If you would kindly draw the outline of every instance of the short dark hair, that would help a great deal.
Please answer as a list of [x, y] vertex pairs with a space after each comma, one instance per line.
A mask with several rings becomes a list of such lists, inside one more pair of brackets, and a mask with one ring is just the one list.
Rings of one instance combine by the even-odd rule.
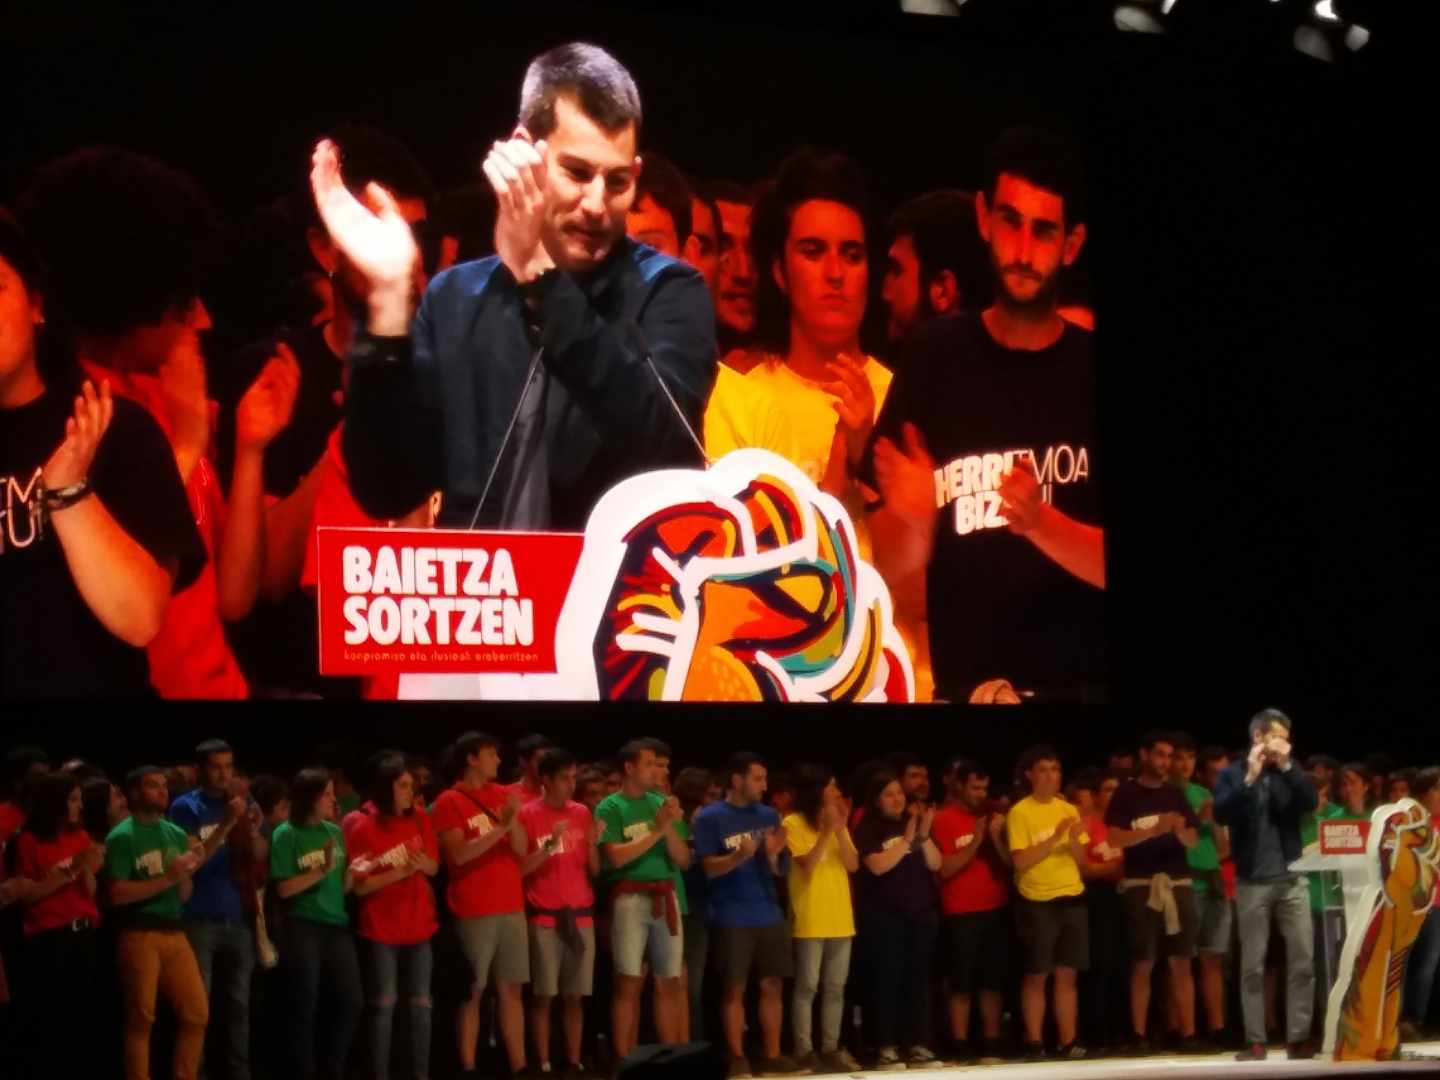
[[1174, 749], [1178, 751], [1187, 751], [1193, 753], [1198, 753], [1199, 744], [1197, 739], [1188, 732], [1178, 730], [1170, 732], [1170, 740]]
[[1396, 765], [1395, 760], [1389, 755], [1383, 752], [1378, 752], [1367, 755], [1363, 760], [1371, 775], [1387, 775], [1395, 769]]
[[394, 784], [403, 775], [409, 771], [407, 761], [402, 753], [392, 751], [383, 753], [368, 764], [368, 792], [369, 798], [383, 815], [395, 816]]
[[1202, 767], [1206, 766], [1215, 761], [1222, 760], [1229, 760], [1232, 756], [1231, 752], [1221, 745], [1208, 745], [1201, 749], [1197, 757], [1198, 764]]
[[645, 751], [654, 752], [654, 741], [648, 738], [637, 738], [629, 741], [620, 748], [618, 758], [622, 766], [636, 762]]
[[300, 770], [293, 779], [290, 786], [290, 823], [297, 825], [303, 825], [315, 810], [317, 804], [332, 779], [330, 771], [322, 767], [311, 767]]
[[1165, 743], [1175, 749], [1175, 738], [1174, 733], [1157, 729], [1148, 731], [1142, 734], [1138, 741], [1138, 749], [1150, 753], [1158, 743]]
[[872, 216], [868, 182], [860, 164], [849, 156], [804, 147], [789, 156], [781, 165], [772, 185], [759, 197], [752, 210], [750, 240], [756, 278], [755, 321], [757, 343], [773, 353], [782, 354], [789, 349], [790, 301], [771, 273], [771, 265], [782, 258], [796, 209], [811, 200], [828, 200], [847, 206], [860, 217], [867, 240], [867, 259], [874, 256], [868, 249]]
[[645, 742], [657, 758], [662, 758], [669, 759], [673, 757], [672, 747], [666, 742], [656, 737], [647, 737], [639, 741]]
[[226, 741], [219, 739], [209, 739], [198, 744], [195, 749], [197, 766], [206, 766], [211, 755], [221, 753], [233, 753], [233, 747]]
[[728, 758], [725, 773], [728, 787], [733, 787], [733, 778], [738, 775], [743, 777], [748, 776], [750, 769], [756, 765], [766, 767], [766, 761], [758, 754], [748, 751], [737, 751]]
[[1427, 796], [1440, 782], [1440, 767], [1434, 766], [1420, 769], [1411, 782], [1411, 792], [1413, 797], [1419, 798]]
[[612, 55], [598, 46], [583, 42], [574, 42], [553, 48], [532, 60], [523, 79], [518, 120], [536, 140], [547, 138], [556, 128], [555, 101], [562, 96], [573, 98], [583, 113], [607, 132], [615, 133], [630, 124], [634, 125], [638, 143], [642, 120], [642, 107], [638, 89], [628, 70]]
[[145, 764], [130, 769], [125, 776], [124, 789], [127, 797], [142, 785], [144, 778], [149, 775], [156, 774], [166, 776], [166, 770], [159, 766], [151, 764]]
[[1387, 776], [1387, 784], [1396, 780], [1402, 781], [1412, 785], [1418, 770], [1412, 767], [1403, 767], [1390, 772]]
[[82, 811], [82, 823], [93, 841], [104, 842], [110, 830], [109, 815], [112, 788], [116, 786], [107, 778], [102, 776], [83, 781], [81, 785], [83, 806]]
[[1055, 132], [1032, 126], [1020, 125], [1005, 130], [987, 149], [984, 161], [984, 191], [992, 210], [1000, 176], [1006, 174], [1017, 177], [1062, 198], [1063, 226], [1067, 231], [1088, 220], [1088, 210], [1084, 184], [1084, 173], [1079, 154], [1072, 141]]
[[1087, 791], [1097, 795], [1103, 778], [1101, 769], [1094, 767], [1087, 767], [1077, 771], [1067, 785], [1070, 789]]
[[1052, 760], [1059, 763], [1060, 757], [1057, 751], [1049, 744], [1037, 744], [1025, 750], [1019, 758], [1018, 767], [1021, 774], [1026, 773], [1043, 761]]
[[565, 748], [553, 747], [546, 750], [540, 760], [538, 770], [541, 777], [552, 778], [558, 773], [578, 764], [575, 755]]
[[461, 734], [456, 740], [453, 746], [458, 762], [462, 769], [468, 757], [488, 747], [497, 749], [501, 746], [499, 738], [487, 732], [472, 731]]
[[[935, 190], [914, 197], [899, 206], [888, 221], [892, 238], [909, 237], [920, 265], [921, 286], [927, 286], [946, 270], [954, 275], [965, 307], [976, 311], [987, 302], [993, 287], [988, 256], [978, 230], [974, 194], [961, 190]], [[921, 298], [928, 312], [928, 294]]]
[[201, 294], [217, 262], [218, 220], [214, 209], [193, 178], [158, 161], [131, 151], [104, 146], [79, 149], [40, 168], [21, 200], [21, 218], [39, 254], [46, 275], [46, 301], [71, 329], [85, 334], [116, 334], [159, 322], [167, 315], [187, 309]]
[[1278, 708], [1270, 707], [1261, 710], [1254, 715], [1249, 722], [1248, 728], [1252, 741], [1256, 733], [1263, 732], [1273, 725], [1278, 724], [1286, 730], [1287, 734], [1293, 731], [1293, 724], [1289, 716]]
[[250, 794], [265, 815], [269, 815], [282, 800], [288, 798], [288, 785], [280, 776], [263, 774], [253, 779], [250, 786]]
[[979, 761], [970, 757], [962, 756], [953, 759], [948, 768], [951, 775], [952, 782], [964, 784], [968, 782], [971, 777], [978, 776], [989, 780], [989, 772]]
[[[700, 187], [701, 198], [713, 204], [717, 204], [722, 201], [752, 207], [770, 186], [768, 182], [762, 181], [747, 184], [731, 180], [720, 179], [705, 181]], [[715, 210], [718, 216], [718, 204]]]
[[49, 754], [38, 746], [17, 746], [8, 751], [5, 755], [3, 763], [3, 786], [0, 786], [0, 798], [8, 795], [18, 799], [23, 783], [33, 765], [49, 765], [51, 761]]
[[548, 737], [542, 734], [536, 733], [522, 737], [515, 745], [516, 756], [522, 759], [528, 759], [538, 752], [550, 749], [554, 745]]
[[667, 158], [658, 152], [651, 150], [643, 154], [643, 166], [637, 184], [635, 206], [647, 196], [653, 199], [657, 206], [671, 215], [678, 242], [682, 247], [692, 232], [692, 189], [680, 169]]
[[1338, 771], [1340, 764], [1334, 757], [1321, 753], [1316, 753], [1306, 758], [1304, 763], [1306, 769], [1327, 768], [1333, 772]]
[[68, 802], [70, 794], [81, 787], [81, 781], [72, 775], [62, 772], [52, 772], [32, 780], [25, 828], [41, 840], [53, 840], [63, 831], [68, 831]]

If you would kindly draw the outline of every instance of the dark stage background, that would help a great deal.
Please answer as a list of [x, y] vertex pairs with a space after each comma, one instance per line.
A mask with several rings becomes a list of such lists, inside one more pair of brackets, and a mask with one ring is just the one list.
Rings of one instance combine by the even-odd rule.
[[406, 139], [443, 187], [473, 179], [482, 149], [512, 124], [525, 62], [542, 48], [577, 37], [605, 44], [632, 68], [646, 101], [646, 142], [700, 177], [759, 178], [801, 141], [844, 150], [864, 160], [887, 204], [932, 187], [974, 185], [984, 142], [1012, 121], [1038, 121], [1072, 129], [1090, 148], [1095, 213], [1087, 267], [1098, 312], [1114, 706], [1089, 709], [727, 709], [455, 706], [359, 708], [325, 703], [170, 706], [0, 706], [7, 734], [125, 766], [139, 757], [178, 758], [202, 735], [225, 733], [252, 767], [289, 767], [325, 738], [433, 749], [464, 726], [542, 730], [592, 753], [641, 731], [671, 737], [682, 760], [712, 759], [743, 743], [785, 759], [817, 755], [842, 764], [902, 744], [936, 759], [961, 749], [981, 752], [1003, 776], [1018, 747], [1042, 736], [1087, 759], [1146, 726], [1183, 725], [1204, 738], [1237, 743], [1254, 708], [1277, 703], [1296, 717], [1299, 747], [1349, 756], [1381, 748], [1414, 765], [1440, 758], [1440, 735], [1429, 716], [1435, 695], [1435, 536], [1425, 509], [1433, 393], [1434, 199], [1421, 136], [1400, 128], [1420, 99], [1428, 40], [1393, 24], [1359, 53], [1327, 66], [1292, 49], [1296, 5], [1255, 0], [1226, 23], [1180, 18], [1165, 37], [1116, 32], [1104, 4], [1060, 23], [1030, 21], [1038, 6], [974, 3], [961, 19], [939, 20], [775, 4], [773, 13], [676, 14], [652, 5], [479, 4], [466, 13], [230, 10], [227, 14], [11, 15], [3, 64], [19, 104], [5, 119], [0, 199], [11, 200], [35, 163], [87, 141], [126, 144], [192, 171], [232, 217], [294, 184], [315, 134], [343, 118], [369, 121]]

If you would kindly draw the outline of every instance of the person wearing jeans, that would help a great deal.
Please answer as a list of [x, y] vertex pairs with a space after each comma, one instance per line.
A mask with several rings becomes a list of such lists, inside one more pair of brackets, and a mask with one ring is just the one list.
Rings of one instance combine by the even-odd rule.
[[939, 1063], [930, 1046], [932, 956], [938, 933], [938, 911], [933, 874], [939, 870], [942, 856], [929, 836], [935, 810], [907, 803], [904, 790], [894, 772], [880, 769], [871, 778], [864, 818], [854, 837], [860, 861], [856, 892], [859, 919], [859, 940], [866, 959], [871, 986], [871, 999], [867, 1013], [879, 1053], [875, 1068], [879, 1071], [934, 1067]]
[[[854, 1073], [860, 1066], [839, 1044], [845, 993], [855, 929], [849, 876], [859, 870], [859, 856], [845, 824], [847, 816], [834, 775], [818, 765], [801, 765], [795, 772], [795, 809], [783, 822], [791, 853], [791, 868], [788, 881], [796, 961], [792, 1011], [795, 1056], [814, 1072]], [[813, 1006], [818, 991], [821, 997], [821, 1037], [818, 1055], [813, 1040]]]
[[428, 1079], [432, 1023], [431, 981], [433, 961], [430, 941], [438, 927], [434, 895], [429, 879], [438, 872], [438, 844], [429, 816], [416, 805], [416, 784], [402, 754], [383, 754], [371, 772], [370, 811], [352, 825], [348, 849], [356, 867], [357, 920], [370, 1007], [371, 1063], [376, 1080], [388, 1079], [394, 1014], [402, 989], [410, 1021], [411, 1077], [416, 1080]]
[[270, 845], [270, 874], [286, 913], [281, 959], [291, 989], [293, 1050], [297, 1080], [312, 1080], [316, 1075], [316, 1024], [322, 984], [332, 1019], [325, 1070], [326, 1080], [341, 1080], [363, 1008], [360, 971], [344, 898], [353, 886], [354, 871], [369, 872], [371, 863], [349, 866], [341, 830], [333, 822], [336, 803], [333, 784], [327, 769], [302, 769], [291, 786], [291, 819], [275, 828]]
[[196, 747], [201, 786], [175, 799], [167, 817], [201, 847], [202, 861], [194, 876], [194, 889], [184, 911], [186, 933], [196, 957], [207, 996], [212, 994], [217, 957], [226, 975], [221, 993], [225, 998], [227, 1075], [233, 1080], [250, 1080], [250, 994], [256, 955], [255, 939], [237, 881], [235, 857], [257, 858], [264, 841], [230, 844], [231, 834], [247, 833], [253, 839], [259, 821], [258, 808], [231, 790], [234, 782], [234, 756], [232, 748], [221, 740], [209, 740]]
[[192, 892], [192, 875], [200, 863], [200, 853], [191, 850], [188, 835], [162, 816], [169, 802], [165, 773], [156, 766], [141, 766], [127, 776], [126, 789], [132, 813], [107, 835], [105, 864], [112, 913], [122, 927], [117, 936], [116, 955], [122, 1000], [125, 1080], [150, 1080], [150, 1038], [155, 1019], [157, 994], [163, 994], [174, 1010], [177, 1026], [173, 1058], [174, 1080], [197, 1080], [209, 1013], [208, 999], [194, 953], [183, 931], [182, 909]]
[[1240, 939], [1241, 967], [1240, 987], [1246, 1046], [1238, 1055], [1240, 1061], [1266, 1058], [1264, 967], [1272, 927], [1279, 929], [1285, 944], [1288, 1057], [1313, 1058], [1315, 1051], [1311, 1031], [1314, 1009], [1313, 935], [1307, 879], [1288, 868], [1300, 856], [1302, 818], [1317, 808], [1317, 794], [1308, 776], [1292, 759], [1290, 718], [1278, 710], [1267, 708], [1250, 721], [1251, 750], [1246, 759], [1232, 763], [1218, 776], [1214, 800], [1214, 820], [1229, 827], [1237, 875], [1236, 912]]

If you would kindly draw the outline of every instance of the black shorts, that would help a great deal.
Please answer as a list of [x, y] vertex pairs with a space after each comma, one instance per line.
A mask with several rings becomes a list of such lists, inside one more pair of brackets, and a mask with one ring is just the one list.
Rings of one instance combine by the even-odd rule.
[[1006, 991], [1010, 961], [1011, 916], [1005, 907], [989, 911], [944, 916], [943, 927], [947, 965], [946, 969], [951, 993], [969, 994], [977, 990]]
[[1057, 966], [1087, 971], [1089, 964], [1088, 915], [1082, 895], [1045, 901], [1035, 901], [1020, 897], [1016, 899], [1016, 926], [1025, 954], [1025, 973], [1030, 974], [1050, 974]]
[[711, 957], [718, 961], [721, 977], [728, 984], [746, 984], [752, 973], [761, 978], [793, 978], [793, 956], [791, 933], [788, 921], [782, 921], [766, 927], [710, 927], [714, 951]]
[[1172, 935], [1165, 933], [1164, 914], [1148, 907], [1149, 887], [1135, 886], [1126, 888], [1122, 895], [1125, 913], [1127, 950], [1131, 961], [1152, 961], [1158, 958], [1193, 957], [1196, 953], [1198, 926], [1198, 911], [1192, 886], [1179, 885], [1173, 888], [1180, 924], [1179, 933]]

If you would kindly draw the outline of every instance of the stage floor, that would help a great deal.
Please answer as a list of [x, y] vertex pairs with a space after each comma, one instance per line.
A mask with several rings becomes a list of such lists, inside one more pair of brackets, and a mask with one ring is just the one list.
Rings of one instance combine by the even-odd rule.
[[956, 1067], [888, 1073], [860, 1072], [856, 1076], [902, 1076], [919, 1080], [944, 1080], [963, 1074], [982, 1075], [989, 1080], [1157, 1080], [1162, 1077], [1189, 1080], [1260, 1078], [1292, 1078], [1335, 1075], [1375, 1077], [1440, 1077], [1440, 1042], [1408, 1044], [1405, 1052], [1424, 1056], [1424, 1060], [1342, 1063], [1318, 1060], [1290, 1062], [1283, 1051], [1272, 1048], [1266, 1062], [1236, 1062], [1233, 1053], [1209, 1056], [1157, 1056], [1138, 1059], [1108, 1058], [1091, 1061]]

